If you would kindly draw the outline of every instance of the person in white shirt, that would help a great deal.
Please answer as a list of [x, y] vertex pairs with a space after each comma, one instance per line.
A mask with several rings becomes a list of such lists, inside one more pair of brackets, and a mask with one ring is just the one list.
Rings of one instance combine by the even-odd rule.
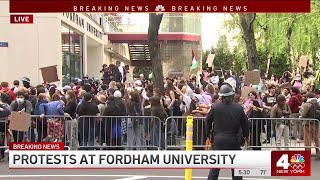
[[225, 78], [225, 82], [229, 84], [233, 87], [234, 91], [236, 88], [236, 81], [230, 74], [230, 72], [225, 72], [224, 74]]
[[124, 78], [124, 70], [122, 66], [120, 66], [122, 65], [118, 66], [119, 71], [121, 74], [122, 79], [121, 77], [121, 82], [122, 84], [124, 80], [123, 76]]
[[18, 80], [14, 80], [13, 84], [14, 86], [12, 89], [12, 90], [15, 94], [17, 92], [19, 88], [19, 84], [20, 84]]
[[212, 72], [210, 76], [210, 78], [209, 82], [213, 84], [214, 86], [218, 86], [219, 82], [219, 76], [214, 73], [216, 72]]

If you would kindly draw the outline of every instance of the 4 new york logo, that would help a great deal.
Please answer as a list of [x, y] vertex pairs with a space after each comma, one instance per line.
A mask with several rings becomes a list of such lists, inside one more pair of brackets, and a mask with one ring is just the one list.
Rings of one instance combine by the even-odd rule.
[[294, 154], [291, 158], [289, 163], [289, 155], [287, 154], [283, 154], [279, 159], [276, 164], [276, 166], [281, 168], [283, 169], [278, 169], [277, 168], [276, 173], [281, 174], [289, 174], [287, 173], [294, 174], [304, 174], [305, 172], [305, 161], [304, 157], [300, 154]]

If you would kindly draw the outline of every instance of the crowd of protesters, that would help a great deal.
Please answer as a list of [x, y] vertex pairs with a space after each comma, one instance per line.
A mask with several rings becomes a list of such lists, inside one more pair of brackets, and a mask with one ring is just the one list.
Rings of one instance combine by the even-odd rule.
[[[254, 120], [250, 121], [251, 137], [250, 143], [254, 150], [261, 150], [261, 143], [270, 143], [273, 137], [277, 146], [283, 146], [290, 147], [291, 145], [290, 141], [294, 140], [299, 143], [302, 139], [306, 147], [314, 146], [311, 144], [313, 140], [316, 147], [319, 147], [319, 125], [320, 113], [319, 109], [320, 105], [320, 90], [315, 87], [315, 84], [317, 80], [312, 72], [304, 72], [302, 77], [300, 73], [293, 74], [287, 71], [283, 73], [282, 78], [278, 78], [273, 74], [268, 78], [261, 78], [260, 83], [256, 85], [250, 84], [245, 84], [245, 76], [240, 76], [238, 77], [227, 72], [224, 73], [224, 77], [225, 81], [232, 85], [237, 94], [234, 99], [234, 101], [242, 105], [248, 118], [258, 118], [261, 120]], [[211, 72], [205, 71], [203, 76], [204, 81], [217, 85], [221, 82], [215, 72]], [[255, 89], [244, 95], [248, 97], [243, 99], [244, 94], [240, 91], [245, 87], [252, 87]], [[298, 118], [315, 119], [315, 121], [304, 121], [292, 119], [290, 120], [285, 120], [285, 118]], [[261, 134], [265, 133], [266, 137], [262, 141]], [[264, 118], [273, 118], [273, 120], [264, 120]], [[318, 156], [319, 156], [319, 149], [315, 149]], [[283, 138], [285, 144], [281, 144]]]
[[[152, 121], [150, 131], [152, 131], [151, 143], [156, 146], [164, 148], [164, 141], [159, 141], [154, 139], [164, 139], [164, 129], [163, 124], [169, 116], [183, 116], [192, 115], [196, 117], [206, 117], [212, 107], [212, 104], [219, 102], [220, 98], [218, 94], [219, 88], [222, 82], [228, 82], [238, 94], [234, 98], [235, 102], [242, 104], [245, 112], [249, 118], [286, 118], [290, 117], [301, 118], [318, 118], [318, 109], [320, 101], [320, 90], [314, 88], [314, 76], [307, 72], [302, 76], [298, 74], [293, 75], [288, 72], [284, 72], [282, 77], [278, 79], [274, 74], [268, 79], [261, 78], [261, 82], [256, 85], [244, 83], [244, 76], [238, 76], [229, 71], [217, 73], [211, 70], [203, 71], [200, 77], [192, 74], [188, 80], [178, 77], [164, 79], [164, 90], [153, 87], [152, 80], [146, 80], [143, 74], [134, 79], [129, 72], [128, 66], [123, 67], [119, 61], [115, 65], [103, 65], [101, 83], [87, 79], [77, 80], [63, 87], [58, 87], [53, 84], [43, 84], [35, 86], [31, 86], [29, 78], [22, 78], [22, 86], [17, 79], [11, 86], [8, 82], [2, 82], [0, 88], [0, 118], [9, 117], [12, 111], [29, 113], [33, 115], [38, 115], [40, 119], [44, 119], [48, 116], [67, 116], [73, 119], [82, 116], [101, 116], [105, 118], [99, 122], [98, 118], [85, 118], [83, 122], [78, 124], [79, 132], [79, 146], [95, 146], [96, 138], [93, 132], [97, 132], [96, 126], [105, 127], [98, 132], [105, 135], [99, 141], [100, 145], [119, 146], [132, 143], [129, 139], [117, 138], [126, 134], [130, 139], [132, 134], [137, 138], [134, 138], [135, 144], [143, 146], [145, 142], [142, 142], [145, 137], [144, 124], [137, 123], [132, 119], [116, 119], [115, 123], [110, 123], [107, 117], [144, 116], [151, 116], [159, 118], [160, 122]], [[318, 136], [318, 124], [312, 125], [305, 123], [283, 121], [277, 123], [270, 121], [260, 121], [251, 125], [252, 133], [251, 145], [256, 147], [256, 151], [260, 149], [261, 143], [270, 143], [271, 138], [275, 138], [276, 144], [280, 146], [282, 137], [284, 138], [285, 146], [289, 146], [290, 138], [298, 141], [303, 140], [306, 146], [310, 146], [312, 137], [317, 147], [319, 147]], [[60, 141], [64, 133], [49, 136], [51, 126], [44, 121], [33, 121], [27, 140], [25, 137], [27, 133], [7, 132], [7, 124], [1, 123], [1, 134], [9, 134], [5, 137], [12, 137], [15, 142], [30, 141]], [[170, 133], [183, 137], [185, 126], [181, 121], [170, 121]], [[206, 136], [200, 129], [196, 134], [195, 144], [203, 144]], [[247, 86], [253, 87], [256, 89], [248, 93], [246, 98], [241, 97], [241, 89]], [[260, 133], [266, 133], [265, 141], [261, 141]], [[204, 129], [203, 123], [196, 128]], [[282, 89], [282, 84], [291, 84]], [[2, 148], [2, 158], [4, 152]]]

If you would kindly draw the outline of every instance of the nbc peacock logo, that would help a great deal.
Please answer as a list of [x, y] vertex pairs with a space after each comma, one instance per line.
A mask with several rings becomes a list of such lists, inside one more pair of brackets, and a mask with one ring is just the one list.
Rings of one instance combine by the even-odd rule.
[[305, 164], [305, 160], [303, 156], [300, 154], [294, 154], [296, 155], [292, 156], [290, 162], [291, 162], [290, 165], [291, 169], [290, 172], [293, 173], [304, 173]]

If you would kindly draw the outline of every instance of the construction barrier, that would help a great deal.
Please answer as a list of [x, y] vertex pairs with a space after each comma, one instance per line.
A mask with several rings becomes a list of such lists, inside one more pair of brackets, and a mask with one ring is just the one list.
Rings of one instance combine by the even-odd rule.
[[[185, 150], [186, 148], [185, 142], [186, 140], [186, 129], [187, 117], [177, 116], [173, 116], [175, 117], [170, 117], [166, 119], [165, 134], [165, 144], [166, 149], [173, 150]], [[206, 140], [205, 117], [194, 117], [193, 120], [193, 148], [199, 150], [204, 150], [206, 147]]]
[[[297, 118], [249, 118], [250, 126], [250, 141], [249, 148], [256, 149], [258, 150], [262, 148], [274, 148], [279, 149], [283, 148], [287, 150], [290, 148], [302, 148], [308, 150], [311, 148], [319, 149], [319, 120], [315, 119]], [[314, 144], [312, 142], [313, 140]]]
[[79, 149], [97, 149], [128, 150], [148, 150], [163, 149], [165, 148], [163, 140], [164, 140], [164, 123], [159, 118], [150, 116], [98, 116], [100, 117], [92, 116], [82, 116], [77, 119], [77, 132], [79, 144]]

